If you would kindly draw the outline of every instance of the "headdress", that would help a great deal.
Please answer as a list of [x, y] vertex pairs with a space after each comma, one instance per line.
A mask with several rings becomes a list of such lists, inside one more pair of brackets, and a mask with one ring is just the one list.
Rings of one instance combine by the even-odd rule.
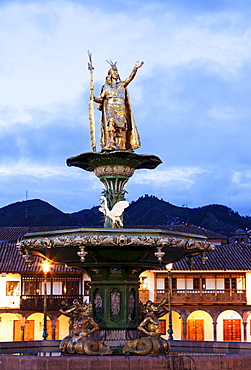
[[109, 63], [112, 68], [113, 69], [117, 70], [117, 65], [116, 67], [117, 62], [113, 63], [110, 59], [110, 61], [106, 60], [108, 63], [108, 65]]

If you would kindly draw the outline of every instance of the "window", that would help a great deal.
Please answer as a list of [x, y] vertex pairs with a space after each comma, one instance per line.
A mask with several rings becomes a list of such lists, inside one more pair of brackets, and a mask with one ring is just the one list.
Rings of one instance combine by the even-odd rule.
[[23, 294], [26, 295], [37, 295], [35, 294], [39, 292], [36, 291], [36, 281], [34, 280], [25, 280], [27, 281], [23, 281]]
[[9, 296], [18, 296], [20, 294], [19, 289], [20, 285], [19, 281], [7, 281], [6, 284], [6, 295]]
[[200, 288], [200, 279], [198, 278], [193, 278], [193, 289], [195, 290], [199, 290]]

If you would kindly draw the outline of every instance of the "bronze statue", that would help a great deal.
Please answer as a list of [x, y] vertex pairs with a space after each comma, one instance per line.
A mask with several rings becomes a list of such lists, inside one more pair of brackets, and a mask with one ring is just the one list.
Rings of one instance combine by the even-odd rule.
[[145, 315], [143, 320], [138, 327], [138, 330], [143, 334], [142, 338], [127, 342], [123, 349], [124, 354], [153, 355], [168, 354], [169, 350], [169, 345], [167, 341], [161, 337], [160, 323], [158, 318], [164, 316], [168, 312], [167, 303], [166, 297], [161, 303], [157, 304], [149, 300], [145, 303], [143, 311]]
[[143, 65], [143, 62], [137, 62], [134, 67], [129, 77], [124, 82], [120, 79], [116, 63], [108, 62], [111, 66], [108, 72], [108, 76], [106, 78], [106, 82], [103, 86], [100, 94], [98, 98], [93, 96], [94, 101], [98, 104], [98, 109], [102, 111], [101, 136], [101, 148], [104, 150], [133, 150], [140, 147], [140, 141], [132, 112], [131, 106], [127, 89], [127, 85], [132, 81], [136, 74], [138, 69]]
[[93, 355], [102, 355], [111, 354], [111, 351], [109, 347], [103, 345], [103, 344], [89, 338], [87, 337], [99, 330], [99, 326], [90, 315], [92, 307], [91, 303], [84, 302], [83, 305], [78, 302], [78, 300], [74, 300], [72, 305], [67, 304], [64, 302], [62, 302], [63, 306], [59, 311], [64, 315], [70, 318], [69, 335], [64, 338], [61, 342], [59, 348], [63, 354], [70, 354]]

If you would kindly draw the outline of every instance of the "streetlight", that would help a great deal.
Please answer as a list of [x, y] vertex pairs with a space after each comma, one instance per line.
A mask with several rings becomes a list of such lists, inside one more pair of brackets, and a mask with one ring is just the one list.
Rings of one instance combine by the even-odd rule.
[[172, 307], [171, 303], [172, 299], [172, 294], [171, 277], [171, 270], [174, 264], [170, 263], [166, 265], [166, 268], [168, 272], [168, 296], [169, 314], [169, 327], [167, 331], [167, 332], [169, 335], [168, 340], [173, 340], [173, 335], [172, 318]]
[[51, 265], [50, 264], [47, 260], [44, 260], [42, 263], [42, 267], [44, 275], [44, 292], [43, 307], [44, 323], [43, 328], [43, 332], [42, 336], [44, 340], [46, 340], [48, 336], [47, 327], [47, 275], [50, 270]]

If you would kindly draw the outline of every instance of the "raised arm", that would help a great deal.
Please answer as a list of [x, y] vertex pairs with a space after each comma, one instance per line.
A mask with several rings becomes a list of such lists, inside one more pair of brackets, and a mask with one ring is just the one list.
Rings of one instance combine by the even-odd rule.
[[137, 61], [130, 75], [123, 83], [124, 87], [125, 87], [132, 81], [136, 74], [138, 69], [145, 63], [143, 62], [141, 62]]

